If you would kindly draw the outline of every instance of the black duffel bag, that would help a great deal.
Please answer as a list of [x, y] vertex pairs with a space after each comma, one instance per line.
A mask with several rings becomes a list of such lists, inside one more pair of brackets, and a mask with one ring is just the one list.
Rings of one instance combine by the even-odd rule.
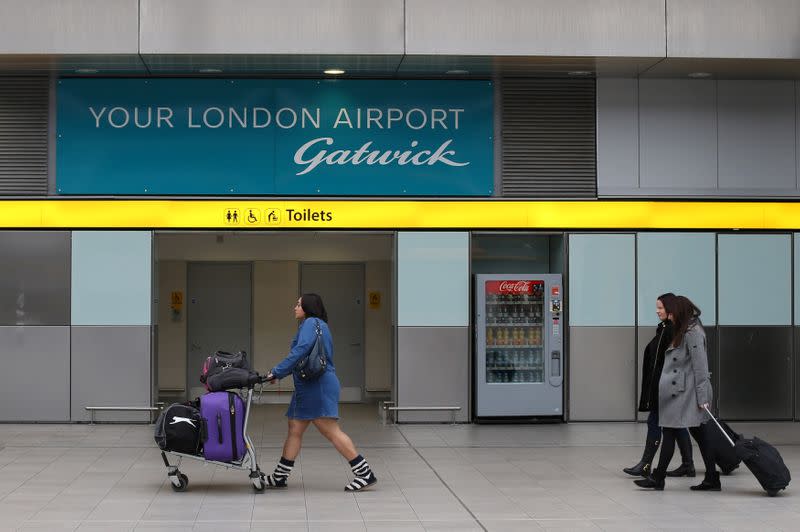
[[[708, 421], [701, 426], [708, 446], [713, 450], [715, 461], [724, 475], [730, 475], [739, 465], [741, 460], [728, 440], [713, 421]], [[721, 427], [734, 442], [738, 441], [742, 436], [735, 432], [728, 424], [723, 421], [718, 421]]]
[[206, 381], [206, 386], [210, 392], [224, 391], [230, 389], [238, 389], [251, 387], [258, 382], [260, 378], [258, 374], [250, 369], [230, 367], [221, 370], [209, 376]]
[[208, 383], [209, 379], [218, 373], [233, 368], [252, 370], [245, 351], [240, 351], [236, 353], [231, 353], [223, 351], [218, 351], [213, 355], [208, 357], [204, 362], [200, 379], [209, 391], [213, 391]]
[[156, 443], [161, 450], [177, 452], [194, 455], [201, 454], [203, 445], [207, 438], [207, 430], [206, 423], [197, 408], [186, 404], [176, 403], [166, 408], [160, 415], [156, 423], [154, 438]]

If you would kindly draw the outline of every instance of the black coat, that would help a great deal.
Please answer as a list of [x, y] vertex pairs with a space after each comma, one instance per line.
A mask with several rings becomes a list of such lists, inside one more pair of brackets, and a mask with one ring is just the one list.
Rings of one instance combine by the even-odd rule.
[[665, 353], [672, 340], [672, 324], [669, 320], [658, 324], [655, 337], [648, 343], [644, 350], [643, 357], [640, 400], [638, 410], [642, 412], [647, 412], [658, 407], [659, 385], [660, 378], [664, 364]]

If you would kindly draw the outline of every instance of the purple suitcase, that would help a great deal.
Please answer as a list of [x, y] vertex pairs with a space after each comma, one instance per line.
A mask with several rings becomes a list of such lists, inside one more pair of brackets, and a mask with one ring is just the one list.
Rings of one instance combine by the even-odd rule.
[[204, 445], [203, 451], [204, 457], [208, 460], [227, 462], [237, 461], [244, 456], [245, 448], [243, 429], [245, 410], [244, 402], [239, 395], [235, 393], [222, 391], [209, 393], [200, 397], [200, 408], [201, 416], [206, 420], [208, 429], [208, 438]]

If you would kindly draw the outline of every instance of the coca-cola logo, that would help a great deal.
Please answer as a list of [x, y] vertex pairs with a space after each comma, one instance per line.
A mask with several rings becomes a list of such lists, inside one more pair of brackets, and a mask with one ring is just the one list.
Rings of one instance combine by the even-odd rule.
[[504, 281], [500, 283], [499, 289], [501, 292], [514, 293], [530, 293], [531, 289], [532, 281]]

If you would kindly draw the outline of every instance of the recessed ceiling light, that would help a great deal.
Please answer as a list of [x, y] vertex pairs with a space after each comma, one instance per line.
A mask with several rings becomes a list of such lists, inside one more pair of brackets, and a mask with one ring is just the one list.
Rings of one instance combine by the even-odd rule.
[[222, 71], [221, 69], [213, 68], [203, 68], [198, 71], [201, 73], [221, 73]]
[[453, 69], [455, 70], [450, 70], [446, 71], [446, 74], [451, 75], [464, 75], [469, 74], [469, 70], [457, 69]]
[[324, 74], [329, 75], [341, 75], [345, 73], [345, 70], [341, 69], [337, 69], [336, 68], [332, 69], [328, 69], [324, 70]]
[[707, 72], [695, 72], [688, 74], [688, 77], [698, 79], [706, 78], [711, 77], [711, 73]]
[[575, 77], [582, 76], [590, 76], [592, 73], [592, 71], [582, 70], [577, 70], [575, 71], [569, 71], [568, 74], [570, 76], [577, 76]]
[[82, 74], [94, 74], [98, 72], [98, 70], [97, 69], [87, 68], [80, 68], [75, 70], [75, 73]]

